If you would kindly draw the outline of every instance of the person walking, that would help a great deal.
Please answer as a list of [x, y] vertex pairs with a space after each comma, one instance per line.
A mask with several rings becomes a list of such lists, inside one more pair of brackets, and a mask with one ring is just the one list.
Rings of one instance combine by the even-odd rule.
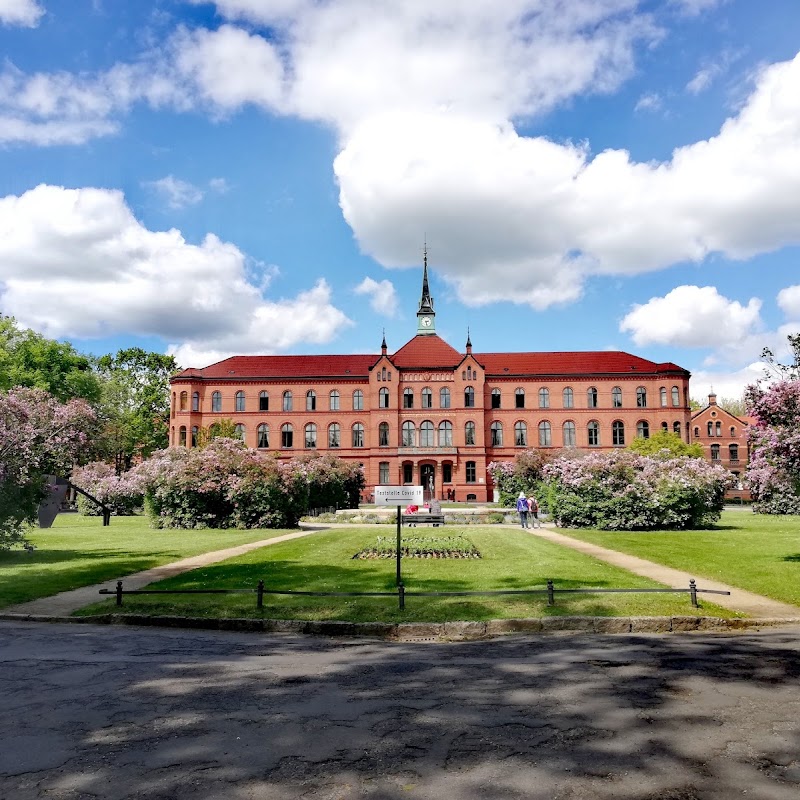
[[532, 528], [541, 528], [541, 522], [538, 515], [539, 509], [538, 503], [535, 497], [533, 496], [528, 498], [528, 502], [531, 525]]
[[516, 505], [516, 509], [519, 513], [521, 526], [524, 529], [528, 528], [528, 513], [529, 509], [526, 496], [524, 492], [520, 492]]

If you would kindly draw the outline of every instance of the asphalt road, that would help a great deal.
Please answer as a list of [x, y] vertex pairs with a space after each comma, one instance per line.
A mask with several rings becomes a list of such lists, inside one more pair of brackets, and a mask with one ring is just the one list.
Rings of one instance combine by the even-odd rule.
[[541, 798], [666, 800], [797, 799], [800, 795], [800, 627], [754, 633], [591, 636], [557, 634], [458, 644], [351, 641], [199, 631], [4, 622], [0, 624], [0, 796], [3, 800], [98, 798], [193, 798], [431, 799], [442, 800]]

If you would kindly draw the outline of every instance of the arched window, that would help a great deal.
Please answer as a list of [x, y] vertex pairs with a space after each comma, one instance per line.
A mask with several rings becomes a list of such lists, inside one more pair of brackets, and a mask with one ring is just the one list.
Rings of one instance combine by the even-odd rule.
[[600, 434], [599, 423], [595, 421], [590, 421], [587, 426], [588, 445], [593, 447], [600, 446]]
[[316, 448], [317, 444], [317, 426], [313, 423], [309, 423], [305, 425], [304, 434], [305, 432], [304, 441], [304, 445], [306, 449]]
[[618, 420], [613, 422], [612, 427], [612, 442], [614, 446], [625, 446], [625, 432], [624, 423]]
[[596, 387], [590, 387], [587, 391], [587, 408], [597, 408], [598, 402], [598, 393]]
[[736, 430], [734, 426], [731, 426], [730, 429], [730, 435], [731, 437], [735, 437], [736, 435]]
[[234, 437], [244, 442], [245, 436], [245, 426], [241, 423], [237, 423], [234, 427]]
[[259, 411], [269, 411], [269, 396], [267, 391], [263, 390], [259, 394]]
[[722, 434], [722, 430], [721, 421], [716, 421], [715, 426], [716, 432], [716, 436], [721, 438]]
[[681, 425], [680, 421], [676, 421], [674, 422], [673, 423], [673, 432], [679, 435], [681, 434]]
[[707, 424], [707, 434], [709, 437], [713, 436], [713, 424], [710, 420]]
[[737, 462], [739, 457], [738, 452], [738, 444], [730, 444], [728, 450], [729, 448], [729, 459], [733, 462]]
[[390, 430], [388, 422], [381, 422], [379, 425], [379, 446], [384, 447], [389, 447], [389, 432]]
[[640, 438], [645, 439], [649, 438], [649, 423], [641, 419], [637, 424], [637, 437]]
[[439, 423], [438, 434], [439, 447], [453, 447], [453, 430], [452, 423], [448, 421], [443, 421]]
[[491, 445], [493, 447], [499, 447], [503, 445], [503, 432], [502, 423], [497, 421], [492, 423], [490, 427]]
[[292, 424], [286, 423], [281, 426], [281, 444], [282, 448], [293, 448], [293, 429]]
[[329, 411], [340, 411], [340, 393], [336, 390], [332, 390], [329, 395]]
[[517, 388], [515, 391], [515, 408], [520, 409], [524, 409], [525, 405], [525, 390], [522, 388]]
[[353, 410], [363, 410], [363, 390], [358, 389], [353, 392]]
[[433, 407], [432, 398], [432, 390], [428, 387], [423, 387], [421, 394], [421, 407], [425, 409], [429, 409]]
[[197, 447], [199, 429], [197, 425], [191, 427], [191, 447]]
[[182, 391], [180, 394], [180, 406], [179, 404], [180, 411], [187, 411], [188, 395], [186, 391]]
[[562, 430], [563, 438], [563, 447], [576, 447], [576, 428], [575, 423], [571, 421], [563, 422]]
[[672, 386], [671, 390], [671, 394], [672, 406], [677, 408], [680, 404], [680, 394], [678, 386]]
[[661, 386], [659, 391], [660, 403], [661, 407], [667, 407], [667, 391], [666, 387]]
[[316, 410], [316, 393], [312, 390], [308, 390], [306, 394], [306, 411], [312, 411]]
[[379, 408], [388, 409], [389, 407], [390, 394], [388, 388], [382, 387], [379, 391]]
[[415, 426], [413, 422], [407, 421], [402, 424], [402, 447], [411, 447], [415, 446], [416, 436]]
[[176, 412], [176, 393], [172, 391], [171, 406], [171, 417], [174, 417]]
[[245, 395], [244, 391], [236, 391], [235, 398], [235, 412], [245, 412]]
[[661, 424], [662, 431], [667, 432], [668, 432], [669, 429], [668, 424], [665, 420]]
[[622, 392], [621, 387], [616, 386], [612, 388], [612, 404], [614, 408], [622, 408]]
[[337, 423], [331, 423], [328, 427], [328, 448], [339, 448], [341, 445], [341, 434], [340, 425]]
[[443, 386], [440, 390], [440, 408], [445, 409], [449, 409], [451, 406], [451, 394], [449, 388]]
[[192, 412], [196, 412], [200, 410], [200, 397], [199, 392], [192, 392]]
[[501, 406], [501, 392], [499, 388], [494, 388], [491, 392], [491, 409], [499, 409]]
[[410, 387], [404, 388], [403, 397], [403, 409], [409, 409], [413, 408], [413, 391]]
[[222, 412], [222, 397], [220, 391], [214, 391], [212, 394], [212, 412]]
[[420, 432], [419, 443], [420, 447], [434, 447], [434, 424], [430, 421], [423, 421], [420, 425]]
[[362, 423], [354, 423], [352, 427], [352, 447], [357, 448], [364, 447], [364, 427]]
[[291, 391], [285, 391], [282, 398], [283, 402], [283, 412], [291, 412], [293, 408], [293, 399]]
[[269, 426], [265, 423], [258, 424], [257, 433], [257, 448], [269, 448]]
[[543, 387], [539, 389], [538, 396], [539, 404], [539, 408], [550, 408], [550, 396], [548, 388]]
[[567, 387], [563, 389], [562, 396], [563, 400], [562, 403], [564, 408], [574, 408], [574, 393], [572, 387]]
[[474, 387], [469, 386], [464, 389], [464, 404], [465, 408], [471, 408], [475, 406], [475, 396]]
[[186, 446], [187, 442], [187, 430], [185, 426], [180, 426], [179, 431], [179, 446]]
[[539, 423], [538, 427], [539, 447], [547, 447], [552, 446], [552, 441], [551, 424], [547, 421], [543, 421]]
[[517, 421], [514, 426], [515, 440], [515, 446], [522, 447], [527, 447], [527, 424], [523, 421]]
[[475, 445], [475, 429], [476, 431], [475, 423], [471, 421], [465, 422], [465, 445]]
[[647, 403], [646, 388], [641, 386], [637, 388], [636, 392], [637, 402], [637, 407], [642, 408], [647, 407]]
[[698, 438], [700, 434], [699, 432], [700, 430], [698, 426], [695, 426], [694, 429], [694, 437], [697, 438]]
[[720, 444], [711, 444], [711, 455], [712, 461], [716, 461], [720, 460]]

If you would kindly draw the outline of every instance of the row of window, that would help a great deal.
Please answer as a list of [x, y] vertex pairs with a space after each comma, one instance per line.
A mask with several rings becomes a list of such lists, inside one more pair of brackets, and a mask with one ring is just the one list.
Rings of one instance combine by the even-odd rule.
[[[474, 461], [466, 461], [464, 475], [466, 483], [477, 483], [477, 463]], [[384, 461], [379, 463], [379, 483], [385, 485], [391, 484], [390, 462]], [[405, 462], [401, 465], [402, 473], [402, 483], [411, 485], [414, 481], [414, 466], [412, 462]], [[442, 475], [442, 483], [447, 484], [453, 482], [453, 465], [450, 461], [441, 463]], [[471, 496], [474, 500], [475, 495], [467, 495], [468, 500]]]
[[[407, 421], [402, 424], [400, 447], [453, 447], [453, 424], [448, 421], [440, 422], [437, 429], [432, 421], [424, 421], [417, 427], [414, 422]], [[538, 447], [552, 447], [552, 427], [550, 421], [540, 421], [537, 427]], [[562, 423], [562, 447], [572, 447], [577, 445], [577, 430], [574, 422], [569, 421]], [[528, 426], [524, 421], [517, 421], [514, 425], [514, 447], [529, 447]], [[307, 423], [303, 429], [303, 446], [310, 449], [318, 447], [318, 426], [314, 423]], [[331, 423], [327, 428], [327, 446], [334, 449], [343, 446], [340, 423]], [[490, 427], [490, 447], [504, 447], [504, 424], [496, 420]], [[365, 429], [363, 423], [356, 423], [351, 426], [351, 448], [361, 448], [365, 446]], [[280, 448], [294, 448], [294, 426], [290, 423], [284, 423], [280, 429]], [[270, 425], [261, 422], [256, 428], [257, 448], [270, 448]], [[625, 445], [625, 424], [620, 420], [612, 422], [612, 445]], [[600, 424], [592, 420], [587, 426], [587, 445], [600, 447]], [[378, 425], [378, 446], [387, 448], [390, 444], [390, 426], [386, 421]], [[470, 420], [464, 426], [464, 442], [467, 447], [476, 444], [476, 425]], [[649, 422], [642, 420], [637, 423], [637, 437], [650, 438]], [[184, 425], [179, 430], [179, 444], [186, 445], [187, 430]], [[236, 435], [242, 439], [245, 435], [245, 427], [242, 423], [235, 425]], [[192, 431], [192, 446], [196, 445], [198, 426], [193, 426]], [[681, 423], [677, 420], [673, 425], [673, 431], [680, 435]], [[667, 431], [668, 423], [662, 422], [662, 428]]]
[[[739, 460], [739, 446], [736, 444], [730, 444], [728, 447], [728, 452], [730, 461], [735, 462]], [[720, 444], [712, 444], [710, 449], [711, 451], [711, 457], [714, 462], [720, 460]]]
[[[707, 436], [711, 437], [715, 436], [720, 437], [722, 436], [722, 423], [719, 421], [713, 422], [708, 420], [707, 427]], [[697, 439], [700, 435], [700, 430], [699, 426], [694, 426], [694, 435]], [[730, 437], [736, 437], [736, 428], [732, 425], [730, 428]]]
[[[433, 408], [434, 393], [428, 386], [420, 391], [420, 407], [424, 409]], [[402, 408], [407, 409], [415, 408], [415, 392], [410, 386], [403, 390]], [[439, 391], [439, 408], [447, 409], [451, 408], [451, 390], [443, 386]], [[567, 386], [562, 392], [562, 408], [575, 408], [574, 390]], [[550, 408], [550, 389], [543, 387], [538, 390], [538, 408]], [[234, 409], [237, 413], [246, 411], [245, 391], [239, 390], [234, 395]], [[317, 393], [313, 390], [308, 390], [305, 395], [305, 411], [317, 410]], [[340, 393], [333, 389], [328, 396], [328, 411], [340, 411]], [[475, 388], [470, 386], [464, 389], [464, 408], [475, 407]], [[636, 407], [647, 408], [647, 389], [641, 386], [636, 388]], [[612, 387], [612, 408], [623, 408], [623, 396], [621, 387]], [[591, 386], [587, 391], [587, 408], [598, 408], [598, 389]], [[293, 411], [293, 393], [287, 390], [282, 393], [282, 412]], [[363, 410], [364, 395], [362, 390], [354, 390], [352, 398], [352, 410]], [[390, 408], [390, 391], [383, 386], [379, 391], [379, 408]], [[502, 392], [498, 387], [491, 390], [491, 409], [501, 409]], [[214, 391], [211, 396], [212, 412], [222, 412], [222, 392]], [[269, 411], [269, 393], [261, 390], [258, 400], [258, 411]], [[517, 388], [514, 395], [516, 409], [525, 408], [525, 389]], [[674, 385], [671, 390], [672, 407], [680, 407], [680, 388]], [[188, 392], [180, 392], [179, 407], [182, 412], [188, 410]], [[195, 391], [192, 395], [192, 411], [200, 411], [200, 393]], [[660, 387], [660, 405], [666, 408], [668, 398], [667, 387]]]

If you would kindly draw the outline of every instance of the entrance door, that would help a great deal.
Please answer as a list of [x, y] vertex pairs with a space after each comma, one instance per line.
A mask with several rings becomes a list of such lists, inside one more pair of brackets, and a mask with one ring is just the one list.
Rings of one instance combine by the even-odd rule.
[[420, 465], [420, 481], [426, 494], [425, 493], [426, 499], [430, 499], [434, 496], [435, 478], [435, 466], [431, 464]]

